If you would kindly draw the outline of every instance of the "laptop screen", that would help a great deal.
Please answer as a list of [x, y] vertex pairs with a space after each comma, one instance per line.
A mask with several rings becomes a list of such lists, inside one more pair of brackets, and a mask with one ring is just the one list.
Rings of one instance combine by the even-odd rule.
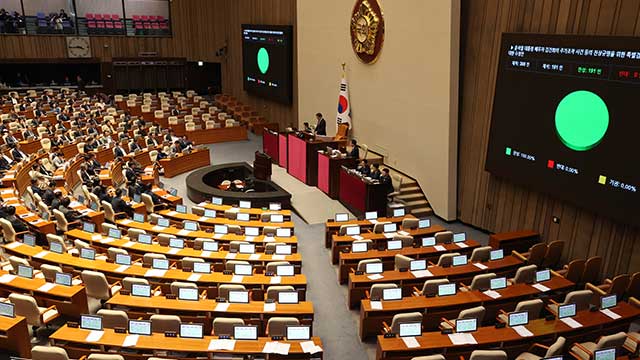
[[402, 248], [402, 240], [389, 240], [387, 243], [387, 249], [390, 250], [398, 250]]
[[280, 203], [270, 203], [269, 206], [269, 210], [274, 211], [278, 211], [282, 209], [282, 207]]
[[169, 241], [169, 247], [173, 248], [182, 249], [184, 248], [184, 240], [180, 238], [170, 238]]
[[239, 207], [242, 208], [247, 209], [251, 208], [251, 202], [249, 201], [239, 201]]
[[176, 209], [175, 211], [179, 213], [186, 214], [187, 210], [186, 206], [182, 205], [176, 205]]
[[116, 239], [120, 239], [121, 235], [121, 231], [118, 229], [116, 229], [110, 228], [108, 233], [108, 237]]
[[211, 218], [215, 218], [216, 216], [216, 211], [214, 210], [209, 209], [205, 209], [204, 212], [204, 217]]
[[495, 278], [490, 280], [490, 289], [492, 290], [496, 290], [503, 289], [507, 287], [507, 281], [506, 277], [498, 277], [500, 278]]
[[72, 284], [72, 278], [71, 274], [57, 272], [55, 275], [55, 283], [59, 285], [67, 286], [71, 286]]
[[360, 230], [360, 226], [350, 226], [346, 227], [346, 232], [345, 230], [346, 235], [350, 236], [359, 235], [361, 231]]
[[8, 317], [10, 318], [14, 318], [15, 316], [15, 311], [14, 304], [7, 302], [0, 302], [0, 316]]
[[397, 230], [397, 224], [395, 223], [388, 223], [383, 225], [383, 232], [385, 233], [389, 233], [396, 232]]
[[143, 320], [129, 320], [128, 326], [128, 330], [129, 334], [143, 335], [147, 335], [147, 336], [151, 335], [152, 331], [151, 325], [151, 321]]
[[270, 221], [273, 223], [282, 223], [284, 222], [284, 218], [283, 215], [279, 214], [272, 214], [270, 217]]
[[393, 210], [393, 217], [401, 217], [405, 216], [405, 209], [403, 208], [397, 208]]
[[382, 300], [387, 301], [397, 300], [401, 300], [402, 298], [402, 288], [390, 288], [388, 289], [383, 289], [382, 296]]
[[116, 254], [115, 259], [115, 263], [119, 265], [131, 265], [131, 256], [126, 254]]
[[179, 336], [182, 338], [202, 339], [204, 335], [203, 330], [203, 325], [201, 324], [180, 324], [179, 332]]
[[34, 267], [21, 265], [19, 263], [18, 268], [17, 275], [24, 278], [32, 279], [33, 277], [33, 268]]
[[348, 214], [344, 213], [337, 213], [334, 218], [336, 222], [345, 222], [349, 220], [349, 218]]
[[596, 360], [615, 360], [616, 358], [616, 349], [614, 348], [609, 348], [607, 349], [603, 349], [599, 350], [595, 350], [593, 359]]
[[223, 199], [218, 197], [212, 197], [212, 204], [217, 205], [222, 205], [223, 203]]
[[601, 305], [601, 309], [607, 309], [615, 307], [617, 304], [617, 295], [613, 294], [614, 295], [605, 296], [601, 297], [600, 300]]
[[421, 229], [430, 227], [430, 219], [420, 219], [418, 222], [418, 228]]
[[158, 218], [157, 223], [158, 226], [163, 227], [169, 227], [170, 223], [169, 219], [163, 218]]
[[214, 233], [219, 234], [227, 234], [228, 232], [228, 227], [225, 225], [214, 225]]
[[178, 299], [182, 300], [197, 301], [198, 299], [198, 289], [196, 288], [179, 288], [178, 291]]
[[280, 255], [291, 255], [292, 253], [292, 246], [290, 245], [276, 245], [275, 248], [275, 254]]
[[509, 313], [508, 318], [508, 325], [511, 327], [524, 325], [528, 324], [528, 314], [527, 310], [522, 312], [517, 312]]
[[166, 259], [157, 259], [157, 258], [152, 260], [152, 268], [157, 269], [164, 270], [168, 270], [169, 268], [169, 261]]
[[80, 322], [80, 328], [82, 329], [100, 331], [103, 329], [102, 321], [102, 317], [97, 315], [81, 315]]
[[178, 190], [174, 188], [170, 188], [168, 192], [169, 192], [169, 194], [173, 196], [177, 196]]
[[462, 232], [464, 233], [457, 233], [453, 235], [453, 242], [455, 243], [462, 242], [466, 241], [466, 233]]
[[365, 213], [365, 219], [368, 220], [376, 220], [378, 217], [377, 211], [370, 211]]
[[87, 222], [83, 222], [83, 231], [91, 233], [94, 233], [95, 231], [95, 224], [93, 223]]
[[456, 284], [454, 283], [450, 283], [448, 284], [442, 284], [438, 286], [438, 296], [446, 296], [455, 295], [457, 291]]
[[352, 243], [352, 252], [354, 253], [367, 252], [368, 248], [367, 243], [363, 242], [356, 242]]
[[383, 264], [381, 263], [367, 263], [365, 267], [365, 273], [370, 274], [379, 274], [383, 272]]
[[230, 290], [228, 293], [228, 301], [231, 303], [249, 303], [249, 292], [245, 290], [237, 291], [239, 290]]
[[133, 216], [133, 220], [136, 222], [140, 223], [144, 223], [145, 221], [145, 215], [143, 214], [138, 213], [134, 213]]
[[276, 231], [276, 236], [279, 237], [291, 237], [291, 229], [289, 228], [277, 228]]
[[35, 246], [36, 240], [35, 236], [32, 234], [26, 234], [23, 236], [23, 240], [22, 242], [27, 245], [32, 246], [32, 247]]
[[80, 251], [80, 258], [91, 260], [94, 260], [95, 258], [96, 253], [94, 249], [90, 248], [81, 248]]
[[286, 339], [292, 341], [299, 340], [297, 341], [304, 340], [309, 340], [311, 337], [311, 330], [310, 326], [302, 325], [298, 325], [292, 326], [290, 325], [286, 327]]
[[298, 292], [296, 291], [282, 291], [278, 292], [278, 303], [283, 304], [297, 304], [299, 301]]
[[402, 337], [411, 337], [420, 336], [422, 332], [421, 323], [422, 322], [408, 322], [404, 323], [400, 323], [399, 326], [399, 336]]
[[132, 284], [131, 287], [131, 295], [133, 296], [146, 297], [150, 297], [151, 295], [151, 289], [150, 285], [142, 284]]
[[245, 221], [245, 222], [250, 220], [250, 214], [248, 213], [237, 213], [236, 216], [236, 220], [239, 221]]
[[211, 273], [211, 264], [206, 262], [194, 262], [193, 265], [193, 272], [196, 273], [202, 273], [207, 274]]
[[504, 257], [504, 253], [503, 249], [498, 249], [496, 250], [492, 250], [490, 253], [490, 259], [491, 261], [503, 259]]
[[425, 259], [420, 259], [418, 260], [412, 260], [410, 263], [410, 271], [415, 271], [426, 270], [427, 268], [427, 260]]
[[62, 254], [64, 250], [63, 245], [59, 242], [55, 241], [51, 241], [50, 244], [49, 250], [52, 252], [60, 254]]
[[458, 333], [473, 332], [477, 330], [477, 320], [476, 318], [472, 318], [470, 319], [457, 319], [456, 322], [456, 332]]
[[259, 236], [260, 232], [259, 228], [255, 227], [245, 227], [245, 236]]
[[551, 275], [549, 270], [547, 269], [539, 271], [536, 272], [536, 282], [543, 282], [549, 280], [550, 280]]
[[149, 234], [139, 234], [138, 237], [138, 242], [144, 244], [152, 244], [152, 236]]
[[280, 265], [276, 267], [276, 274], [279, 276], [294, 276], [294, 266], [292, 265]]
[[426, 238], [422, 238], [422, 246], [424, 247], [431, 246], [435, 246], [436, 242], [435, 237], [424, 237]]
[[575, 303], [570, 303], [572, 304], [560, 305], [558, 307], [558, 318], [560, 319], [575, 316], [577, 308]]
[[467, 256], [468, 255], [457, 255], [459, 256], [454, 256], [452, 259], [452, 264], [453, 266], [457, 266], [466, 265], [468, 261]]
[[213, 241], [204, 241], [202, 244], [202, 250], [207, 251], [212, 251], [217, 252], [219, 248], [219, 246], [217, 242]]
[[239, 245], [239, 253], [246, 254], [254, 254], [255, 252], [255, 244], [244, 244], [244, 243]]
[[238, 275], [251, 276], [252, 274], [252, 265], [248, 264], [236, 264], [234, 268], [234, 274]]
[[258, 340], [258, 331], [257, 326], [236, 325], [234, 327], [233, 338], [237, 340]]

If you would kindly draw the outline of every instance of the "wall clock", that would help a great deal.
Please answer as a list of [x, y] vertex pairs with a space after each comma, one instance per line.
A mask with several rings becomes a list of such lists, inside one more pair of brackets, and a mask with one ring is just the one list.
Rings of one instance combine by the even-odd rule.
[[92, 55], [91, 48], [90, 38], [88, 37], [70, 36], [72, 37], [66, 37], [67, 49], [67, 53], [69, 58], [91, 58]]

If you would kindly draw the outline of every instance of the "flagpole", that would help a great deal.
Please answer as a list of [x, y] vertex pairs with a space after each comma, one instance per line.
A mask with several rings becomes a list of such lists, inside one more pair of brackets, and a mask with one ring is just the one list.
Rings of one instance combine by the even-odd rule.
[[343, 63], [341, 64], [342, 68], [342, 77], [345, 78], [346, 78], [346, 63]]

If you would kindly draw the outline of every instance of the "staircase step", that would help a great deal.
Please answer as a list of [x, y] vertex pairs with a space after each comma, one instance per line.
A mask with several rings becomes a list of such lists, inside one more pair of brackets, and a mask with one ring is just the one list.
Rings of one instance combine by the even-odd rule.
[[418, 207], [428, 205], [428, 202], [425, 198], [417, 200], [409, 201], [406, 202], [406, 206], [411, 207]]
[[397, 198], [406, 202], [421, 200], [426, 200], [422, 194], [420, 193], [413, 193], [405, 194], [405, 193], [401, 191]]
[[433, 215], [433, 211], [432, 208], [428, 207], [423, 207], [411, 210], [411, 212], [414, 216], [418, 217], [422, 217], [429, 216]]

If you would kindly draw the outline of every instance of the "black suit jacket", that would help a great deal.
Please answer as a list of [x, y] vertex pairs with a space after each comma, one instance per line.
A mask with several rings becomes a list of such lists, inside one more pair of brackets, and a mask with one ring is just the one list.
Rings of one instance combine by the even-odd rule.
[[316, 134], [326, 136], [326, 122], [323, 117], [317, 124], [316, 127]]
[[114, 155], [117, 159], [117, 157], [122, 157], [126, 155], [126, 154], [122, 148], [118, 146], [119, 147], [116, 147], [114, 151]]

